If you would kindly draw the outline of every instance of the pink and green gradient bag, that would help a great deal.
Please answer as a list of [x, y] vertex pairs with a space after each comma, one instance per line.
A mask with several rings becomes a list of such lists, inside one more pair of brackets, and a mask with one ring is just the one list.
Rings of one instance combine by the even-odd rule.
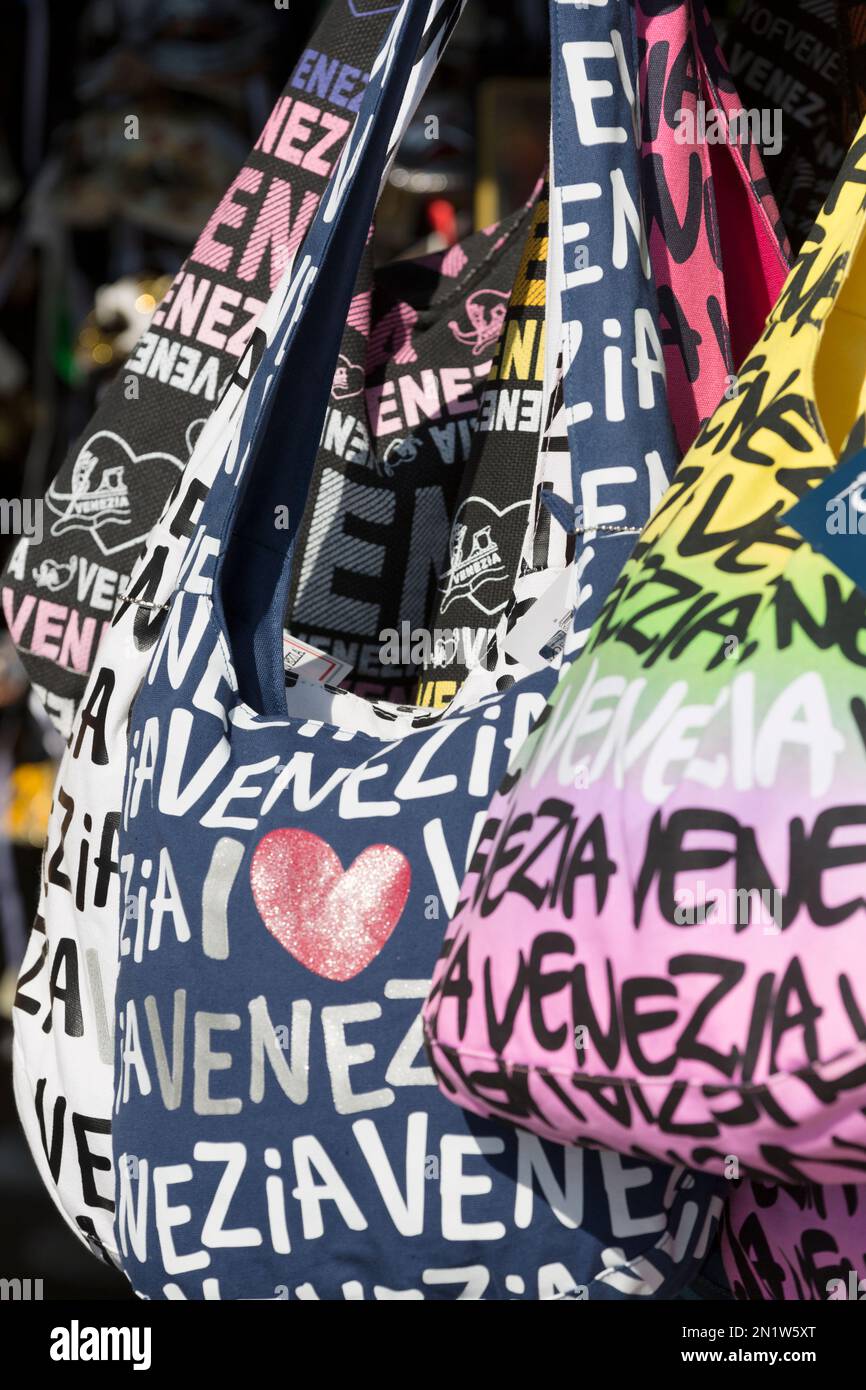
[[[799, 1231], [818, 1224], [837, 1264], [863, 1265], [866, 1225], [846, 1200], [819, 1191], [866, 1180], [866, 979], [864, 869], [866, 862], [866, 576], [858, 523], [866, 487], [866, 247], [866, 124], [741, 376], [738, 395], [723, 402], [681, 465], [577, 661], [567, 670], [494, 800], [477, 843], [426, 1008], [428, 1046], [444, 1092], [475, 1113], [504, 1117], [550, 1139], [682, 1163], [696, 1171], [812, 1190]], [[775, 1263], [796, 1268], [797, 1208], [781, 1196], [762, 1206], [761, 1227]], [[740, 1246], [754, 1196], [745, 1187], [734, 1200]], [[775, 1284], [795, 1292], [797, 1280], [785, 1273]]]

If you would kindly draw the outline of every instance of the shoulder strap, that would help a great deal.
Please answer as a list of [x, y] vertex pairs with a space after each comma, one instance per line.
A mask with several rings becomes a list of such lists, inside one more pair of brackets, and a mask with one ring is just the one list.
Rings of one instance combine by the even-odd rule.
[[[666, 399], [662, 327], [643, 217], [637, 24], [632, 0], [549, 0], [552, 82], [550, 190], [539, 203], [494, 366], [482, 400], [475, 443], [452, 529], [449, 562], [441, 581], [435, 629], [488, 629], [487, 660], [491, 660], [513, 617], [523, 611], [524, 580], [541, 579], [555, 557], [577, 564], [579, 604], [591, 607], [606, 595], [679, 458]], [[438, 690], [452, 691], [466, 677], [466, 664], [456, 659], [421, 684], [424, 703], [439, 703]], [[549, 485], [548, 478], [563, 478], [562, 496]], [[476, 641], [454, 644], [458, 652], [477, 649]], [[540, 349], [547, 317], [546, 351]]]
[[271, 321], [278, 324], [253, 378], [231, 446], [205, 500], [201, 516], [202, 528], [220, 547], [212, 584], [216, 611], [227, 635], [242, 697], [262, 712], [285, 713], [281, 633], [295, 542], [303, 514], [328, 397], [357, 272], [383, 176], [466, 0], [404, 0], [395, 17], [387, 40], [373, 68], [360, 113], [297, 260], [276, 291]]

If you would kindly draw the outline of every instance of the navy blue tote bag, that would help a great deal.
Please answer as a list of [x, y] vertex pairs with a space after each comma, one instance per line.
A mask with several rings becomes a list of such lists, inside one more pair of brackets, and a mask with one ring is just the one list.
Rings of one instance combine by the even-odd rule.
[[[498, 691], [492, 674], [478, 669], [445, 712], [373, 705], [352, 694], [285, 676], [281, 635], [293, 554], [357, 268], [402, 110], [412, 99], [424, 53], [444, 42], [459, 5], [408, 0], [400, 6], [331, 186], [277, 301], [277, 318], [213, 476], [192, 462], [177, 503], [191, 529], [181, 572], [129, 720], [127, 766], [118, 849], [123, 910], [116, 1008], [114, 1155], [118, 1185], [114, 1241], [137, 1292], [152, 1299], [548, 1299], [673, 1297], [691, 1281], [710, 1244], [722, 1203], [717, 1184], [685, 1171], [607, 1152], [561, 1148], [499, 1121], [479, 1120], [440, 1097], [423, 1053], [420, 1012], [451, 910], [490, 797], [556, 681], [545, 668]], [[601, 882], [591, 826], [571, 868]], [[526, 962], [538, 1011], [544, 1011], [545, 978], [534, 961]], [[502, 1074], [502, 1092], [522, 1104], [522, 1077]], [[154, 614], [136, 614], [141, 643]], [[501, 881], [519, 850], [505, 850]]]

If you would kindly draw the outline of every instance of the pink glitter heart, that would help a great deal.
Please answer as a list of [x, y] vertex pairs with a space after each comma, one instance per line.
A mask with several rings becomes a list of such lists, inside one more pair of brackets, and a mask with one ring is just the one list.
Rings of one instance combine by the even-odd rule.
[[252, 892], [258, 910], [269, 932], [292, 956], [313, 973], [330, 980], [347, 982], [367, 967], [386, 944], [402, 914], [409, 891], [412, 870], [403, 853], [388, 845], [373, 845], [364, 850], [345, 871], [334, 849], [317, 835], [298, 829], [279, 829], [264, 835], [254, 853], [250, 870]]

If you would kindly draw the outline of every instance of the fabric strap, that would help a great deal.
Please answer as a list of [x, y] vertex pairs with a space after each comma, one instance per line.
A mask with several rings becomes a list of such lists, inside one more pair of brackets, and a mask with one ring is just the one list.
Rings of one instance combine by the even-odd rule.
[[202, 524], [223, 535], [214, 583], [215, 605], [228, 630], [241, 694], [263, 712], [283, 713], [285, 709], [282, 630], [296, 540], [305, 505], [346, 318], [383, 175], [466, 0], [406, 0], [395, 15], [390, 34], [374, 66], [358, 119], [298, 258], [274, 293], [282, 298], [282, 329], [265, 349], [252, 382], [232, 453], [205, 501]]
[[[577, 594], [585, 629], [625, 562], [639, 531], [679, 461], [665, 390], [664, 337], [643, 215], [639, 95], [639, 35], [635, 7], [624, 0], [550, 0], [551, 68], [551, 186], [511, 302], [497, 358], [482, 403], [474, 450], [453, 524], [450, 561], [441, 585], [434, 628], [499, 627], [497, 642], [488, 644], [488, 666], [510, 623], [507, 611], [521, 574], [575, 561], [580, 582]], [[509, 438], [498, 428], [500, 417], [527, 411], [528, 397], [536, 395], [540, 407], [536, 430]], [[439, 688], [454, 688], [466, 676], [466, 666], [456, 659], [436, 672]], [[565, 482], [560, 496], [538, 472], [551, 452], [562, 452], [562, 464], [550, 472]], [[533, 351], [547, 317], [546, 354]], [[533, 300], [522, 289], [530, 274], [539, 291]], [[428, 681], [422, 683], [423, 703], [436, 703]]]

